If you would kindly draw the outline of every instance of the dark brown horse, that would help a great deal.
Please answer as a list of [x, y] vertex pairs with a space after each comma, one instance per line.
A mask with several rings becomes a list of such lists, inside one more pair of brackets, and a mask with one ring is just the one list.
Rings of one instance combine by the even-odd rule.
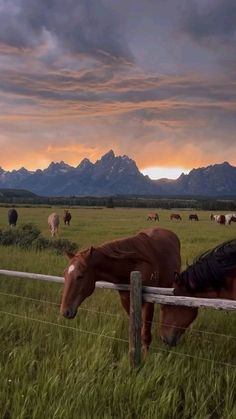
[[222, 225], [225, 225], [226, 221], [226, 219], [225, 215], [219, 215], [219, 217], [218, 215], [216, 219], [217, 223], [218, 223]]
[[192, 221], [199, 221], [198, 215], [196, 214], [190, 214], [189, 216], [189, 220]]
[[170, 220], [182, 220], [181, 216], [179, 215], [181, 214], [172, 213], [170, 216]]
[[14, 209], [9, 209], [8, 214], [8, 222], [10, 226], [16, 226], [17, 223], [18, 215], [17, 211], [13, 208]]
[[68, 210], [64, 210], [63, 220], [65, 225], [70, 225], [71, 218], [72, 218], [71, 214]]
[[[181, 264], [180, 253], [180, 243], [178, 237], [172, 232], [165, 229], [158, 228], [144, 230], [133, 236], [106, 243], [95, 248], [92, 247], [74, 254], [66, 253], [70, 260], [68, 268], [65, 271], [65, 282], [60, 311], [64, 317], [71, 319], [75, 317], [78, 308], [85, 299], [93, 293], [96, 281], [105, 281], [120, 284], [128, 284], [131, 271], [137, 270], [141, 272], [143, 281], [143, 285], [169, 287], [172, 285], [174, 278], [174, 271], [179, 272]], [[144, 353], [148, 350], [150, 344], [152, 339], [151, 334], [151, 327], [154, 310], [154, 304], [144, 302], [142, 306], [142, 342]], [[119, 291], [122, 305], [129, 315], [129, 292], [125, 291]]]
[[159, 221], [159, 217], [158, 213], [149, 213], [147, 217], [147, 220], [150, 221], [154, 220], [155, 221]]
[[[223, 298], [236, 300], [236, 239], [224, 243], [209, 251], [200, 256], [196, 261], [180, 274], [176, 273], [173, 286], [175, 295], [189, 296], [209, 298]], [[164, 342], [170, 345], [175, 345], [185, 330], [193, 321], [197, 316], [198, 312], [198, 308], [194, 308], [182, 306], [178, 306], [164, 305], [161, 310], [162, 319], [161, 332], [162, 338]]]

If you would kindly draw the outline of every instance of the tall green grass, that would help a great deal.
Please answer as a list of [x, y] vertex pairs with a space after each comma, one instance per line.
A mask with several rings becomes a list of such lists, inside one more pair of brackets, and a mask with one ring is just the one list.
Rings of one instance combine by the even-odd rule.
[[[106, 290], [96, 290], [92, 296], [84, 302], [76, 318], [71, 322], [58, 316], [62, 285], [24, 279], [0, 277], [0, 393], [0, 417], [6, 419], [16, 418], [29, 419], [54, 418], [58, 419], [97, 418], [150, 418], [171, 419], [186, 418], [205, 419], [210, 418], [229, 419], [236, 418], [236, 357], [235, 314], [202, 309], [191, 330], [187, 331], [176, 348], [170, 349], [163, 344], [159, 337], [159, 311], [156, 305], [151, 350], [144, 364], [136, 371], [130, 370], [128, 352], [128, 319], [120, 305], [117, 293]], [[70, 227], [60, 226], [60, 237], [77, 242], [79, 248], [97, 244], [136, 232], [141, 229], [155, 225], [171, 229], [179, 235], [182, 245], [183, 267], [200, 253], [228, 239], [235, 238], [236, 225], [222, 226], [209, 222], [209, 212], [199, 212], [200, 222], [188, 222], [188, 212], [181, 212], [183, 222], [169, 222], [169, 211], [159, 211], [160, 223], [146, 222], [147, 211], [142, 209], [105, 209], [101, 210], [74, 208], [72, 212], [72, 223]], [[66, 258], [51, 251], [40, 252], [28, 251], [15, 247], [0, 247], [0, 268], [57, 275], [62, 275], [67, 262]], [[20, 223], [34, 222], [48, 239], [47, 215], [53, 210], [42, 208], [22, 209], [18, 210]], [[7, 225], [7, 209], [0, 208], [0, 229]], [[64, 209], [56, 208], [61, 216]]]

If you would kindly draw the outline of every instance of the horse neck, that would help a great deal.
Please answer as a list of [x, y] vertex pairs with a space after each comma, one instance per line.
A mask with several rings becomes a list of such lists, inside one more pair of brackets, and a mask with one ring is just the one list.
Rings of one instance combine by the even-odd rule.
[[96, 275], [99, 279], [100, 280], [107, 282], [118, 283], [116, 284], [123, 283], [129, 283], [129, 281], [130, 273], [133, 269], [134, 271], [135, 261], [131, 260], [122, 260], [105, 257], [104, 258], [103, 262], [96, 267]]
[[101, 281], [110, 282], [118, 284], [126, 283], [127, 285], [130, 281], [130, 275], [131, 271], [136, 270], [141, 270], [146, 271], [142, 267], [147, 264], [143, 261], [139, 261], [135, 259], [124, 258], [124, 259], [109, 257], [104, 255], [100, 252], [95, 251], [95, 255], [93, 257], [93, 265], [95, 272], [96, 277]]

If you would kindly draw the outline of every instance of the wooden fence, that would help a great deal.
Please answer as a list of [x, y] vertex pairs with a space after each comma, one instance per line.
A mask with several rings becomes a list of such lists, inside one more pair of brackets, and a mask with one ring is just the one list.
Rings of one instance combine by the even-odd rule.
[[[96, 283], [96, 288], [103, 288], [121, 291], [130, 291], [130, 312], [129, 335], [129, 348], [131, 364], [135, 366], [139, 365], [141, 358], [141, 311], [142, 301], [160, 304], [178, 305], [192, 307], [201, 307], [231, 311], [236, 310], [236, 301], [232, 300], [188, 297], [180, 296], [175, 296], [173, 288], [162, 288], [142, 286], [141, 272], [135, 271], [131, 273], [130, 280], [130, 284], [116, 284], [100, 281]], [[64, 278], [59, 276], [55, 276], [32, 273], [7, 270], [0, 270], [0, 275], [12, 277], [36, 279], [44, 281], [60, 283], [64, 283]]]

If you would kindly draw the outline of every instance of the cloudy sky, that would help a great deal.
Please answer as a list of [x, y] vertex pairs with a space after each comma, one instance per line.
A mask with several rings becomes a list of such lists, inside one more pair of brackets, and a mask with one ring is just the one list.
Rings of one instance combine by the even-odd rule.
[[[24, 166], [29, 169], [44, 168], [52, 161], [63, 161], [76, 166], [85, 156], [94, 162], [112, 148], [117, 155], [126, 154], [135, 160], [139, 168], [156, 177], [174, 172], [226, 161], [236, 166], [236, 0], [0, 0], [0, 164], [5, 170]], [[160, 172], [151, 169], [159, 167]]]

